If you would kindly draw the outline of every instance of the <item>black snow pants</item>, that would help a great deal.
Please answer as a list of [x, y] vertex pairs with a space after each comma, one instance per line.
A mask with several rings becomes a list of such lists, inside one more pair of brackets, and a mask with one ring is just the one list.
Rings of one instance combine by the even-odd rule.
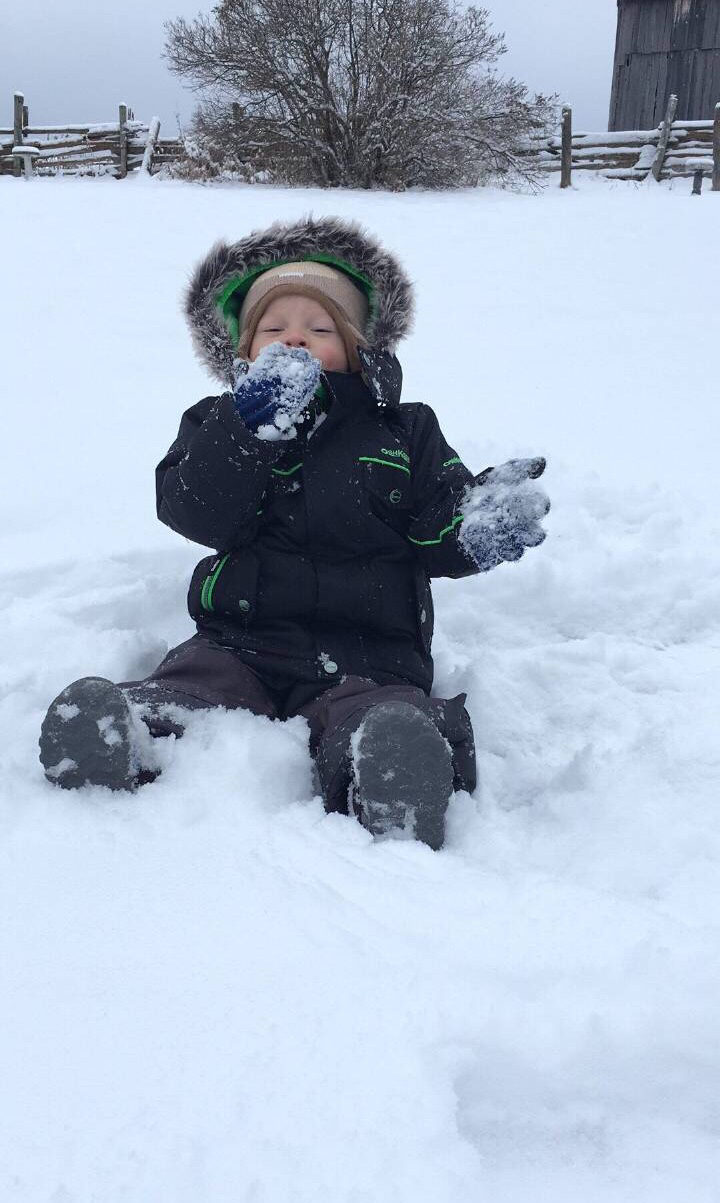
[[430, 698], [418, 687], [402, 682], [381, 685], [360, 676], [346, 676], [337, 684], [301, 681], [294, 674], [263, 665], [261, 671], [249, 667], [234, 650], [198, 634], [170, 651], [155, 671], [142, 681], [120, 683], [127, 695], [142, 707], [144, 720], [155, 737], [183, 733], [174, 707], [191, 710], [212, 708], [243, 709], [278, 720], [302, 715], [310, 726], [310, 750], [314, 760], [326, 810], [347, 813], [350, 776], [350, 738], [369, 709], [382, 701], [407, 700], [428, 715], [451, 747], [454, 771], [454, 789], [473, 791], [476, 783], [475, 756], [473, 733], [463, 694], [448, 700]]

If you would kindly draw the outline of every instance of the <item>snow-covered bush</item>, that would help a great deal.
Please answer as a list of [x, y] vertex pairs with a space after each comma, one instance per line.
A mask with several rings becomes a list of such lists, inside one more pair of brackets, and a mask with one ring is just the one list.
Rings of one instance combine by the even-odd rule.
[[189, 21], [181, 17], [167, 24], [166, 58], [172, 71], [190, 81], [203, 96], [191, 132], [218, 171], [243, 169], [249, 179], [258, 172], [270, 172], [274, 181], [368, 188], [445, 187], [473, 185], [491, 179], [534, 179], [533, 159], [521, 153], [530, 135], [546, 129], [555, 116], [554, 97], [530, 96], [524, 84], [497, 76], [494, 69], [505, 48], [503, 37], [492, 30], [487, 10], [461, 6], [454, 0], [316, 0], [311, 4], [297, 4], [295, 0], [223, 0], [210, 13]]
[[216, 114], [218, 120], [205, 120], [198, 112], [193, 119], [191, 133], [181, 129], [180, 134], [184, 152], [182, 156], [163, 165], [159, 174], [166, 178], [177, 179], [195, 182], [205, 182], [220, 178], [243, 183], [272, 183], [271, 173], [257, 169], [257, 165], [242, 156], [232, 138], [228, 137], [228, 132], [222, 119], [224, 114]]

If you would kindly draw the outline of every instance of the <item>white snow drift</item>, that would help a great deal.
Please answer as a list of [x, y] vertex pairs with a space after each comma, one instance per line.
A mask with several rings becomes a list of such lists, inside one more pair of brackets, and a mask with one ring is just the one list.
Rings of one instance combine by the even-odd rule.
[[[717, 517], [718, 409], [710, 357], [715, 332], [720, 194], [690, 199], [687, 184], [649, 189], [584, 181], [580, 190], [529, 197], [492, 193], [396, 196], [167, 185], [160, 182], [0, 180], [6, 240], [3, 252], [2, 788], [0, 812], [0, 1197], [8, 1203], [470, 1203], [711, 1203], [720, 1180], [718, 950], [720, 839], [720, 546]], [[239, 712], [200, 716], [183, 740], [163, 745], [164, 775], [133, 797], [53, 789], [37, 763], [37, 733], [47, 703], [69, 680], [90, 673], [123, 680], [143, 674], [192, 630], [183, 603], [189, 571], [201, 553], [154, 520], [153, 468], [173, 438], [181, 411], [212, 389], [192, 355], [177, 299], [192, 262], [216, 239], [311, 210], [359, 217], [405, 259], [419, 290], [419, 323], [403, 351], [406, 399], [433, 403], [449, 439], [475, 471], [511, 457], [545, 455], [552, 507], [544, 546], [482, 578], [437, 583], [437, 693], [467, 691], [478, 740], [480, 789], [453, 801], [446, 849], [438, 854], [408, 842], [374, 843], [353, 820], [326, 815], [313, 793], [304, 722], [274, 723]]]

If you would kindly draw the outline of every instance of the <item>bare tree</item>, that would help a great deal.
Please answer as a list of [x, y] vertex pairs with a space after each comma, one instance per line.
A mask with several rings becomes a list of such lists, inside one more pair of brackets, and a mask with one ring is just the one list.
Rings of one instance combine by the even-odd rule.
[[529, 96], [524, 84], [497, 76], [494, 68], [505, 49], [503, 37], [492, 30], [488, 11], [473, 7], [463, 8], [451, 0], [254, 0], [221, 0], [210, 15], [167, 23], [166, 57], [172, 71], [189, 81], [203, 98], [192, 127], [198, 144], [212, 144], [215, 155], [243, 164], [249, 173], [268, 170], [276, 180], [332, 186], [404, 188], [410, 186], [443, 187], [475, 184], [492, 177], [532, 176], [531, 160], [521, 152], [528, 137], [547, 127], [554, 117], [555, 97]]

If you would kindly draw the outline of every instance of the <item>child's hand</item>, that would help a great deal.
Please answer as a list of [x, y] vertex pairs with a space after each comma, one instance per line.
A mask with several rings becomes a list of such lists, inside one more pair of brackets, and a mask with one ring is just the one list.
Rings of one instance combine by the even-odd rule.
[[263, 349], [244, 374], [237, 378], [234, 390], [236, 408], [248, 428], [259, 438], [269, 441], [293, 438], [296, 433], [295, 423], [311, 401], [320, 381], [322, 364], [303, 348], [286, 346], [280, 343], [273, 343]]
[[547, 536], [540, 523], [551, 507], [546, 492], [531, 483], [544, 472], [546, 461], [540, 458], [512, 460], [500, 466], [487, 469], [476, 479], [476, 483], [467, 490], [462, 506], [463, 520], [458, 541], [484, 572], [503, 562], [519, 560], [526, 549], [540, 545]]

